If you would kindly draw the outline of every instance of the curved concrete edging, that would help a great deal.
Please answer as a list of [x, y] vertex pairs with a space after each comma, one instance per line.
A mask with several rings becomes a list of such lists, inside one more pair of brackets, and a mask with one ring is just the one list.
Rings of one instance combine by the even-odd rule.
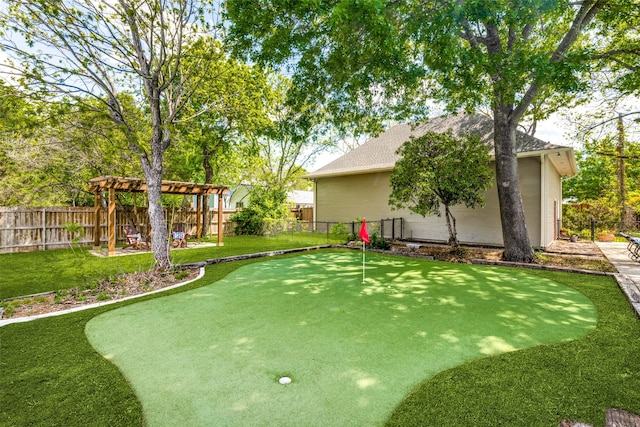
[[204, 267], [201, 267], [198, 276], [193, 279], [173, 285], [153, 291], [141, 294], [134, 295], [118, 299], [99, 302], [76, 307], [70, 309], [51, 312], [37, 315], [0, 320], [0, 327], [10, 324], [26, 322], [43, 318], [57, 316], [80, 311], [104, 306], [155, 294], [186, 285], [202, 278], [205, 272]]
[[292, 253], [304, 252], [309, 251], [334, 247], [339, 245], [320, 245], [318, 246], [307, 247], [301, 248], [287, 249], [257, 253], [232, 256], [207, 260], [201, 262], [186, 264], [181, 264], [180, 266], [187, 268], [203, 267], [207, 265], [210, 265], [235, 261], [258, 258], [274, 256]]
[[[32, 316], [4, 319], [0, 319], [0, 327], [10, 324], [26, 322], [43, 318], [57, 316], [80, 311], [104, 306], [159, 293], [186, 285], [200, 279], [204, 276], [205, 271], [204, 266], [247, 259], [266, 257], [299, 252], [308, 251], [332, 247], [332, 245], [317, 246], [265, 252], [212, 259], [197, 263], [185, 264], [178, 265], [185, 268], [199, 268], [200, 272], [196, 278], [150, 292], [131, 296], [114, 300], [110, 300], [76, 307], [70, 309], [51, 312]], [[43, 295], [48, 293], [41, 293], [32, 295]], [[28, 294], [24, 298], [32, 296]]]
[[639, 320], [640, 318], [640, 287], [628, 276], [624, 274], [614, 274], [613, 276], [633, 309]]

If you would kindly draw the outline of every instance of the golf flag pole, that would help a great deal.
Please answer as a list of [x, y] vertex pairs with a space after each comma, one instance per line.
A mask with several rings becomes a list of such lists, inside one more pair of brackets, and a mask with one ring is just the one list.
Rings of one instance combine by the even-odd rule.
[[362, 260], [363, 264], [362, 277], [362, 282], [364, 285], [365, 281], [365, 244], [371, 243], [369, 237], [367, 229], [366, 220], [366, 219], [363, 218], [359, 235], [362, 241]]
[[365, 284], [365, 243], [363, 240], [362, 245], [362, 284]]

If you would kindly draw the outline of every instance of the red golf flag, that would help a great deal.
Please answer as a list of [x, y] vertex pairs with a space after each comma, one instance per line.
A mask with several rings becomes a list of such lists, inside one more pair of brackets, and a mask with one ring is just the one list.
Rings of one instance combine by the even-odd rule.
[[359, 234], [359, 236], [362, 240], [365, 243], [369, 245], [370, 241], [367, 229], [366, 220], [367, 219], [363, 219], [361, 227]]

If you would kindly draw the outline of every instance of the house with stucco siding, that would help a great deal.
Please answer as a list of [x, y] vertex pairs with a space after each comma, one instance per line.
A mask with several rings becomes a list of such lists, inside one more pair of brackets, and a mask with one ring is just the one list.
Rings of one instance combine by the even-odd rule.
[[[349, 222], [364, 217], [371, 221], [389, 218], [402, 218], [402, 237], [406, 239], [442, 242], [448, 241], [448, 234], [444, 217], [433, 216], [423, 217], [408, 210], [392, 210], [388, 202], [391, 191], [390, 175], [399, 156], [396, 152], [404, 142], [423, 135], [428, 131], [445, 132], [450, 128], [455, 135], [468, 134], [477, 134], [482, 142], [489, 146], [493, 156], [493, 120], [481, 115], [452, 115], [433, 118], [421, 123], [396, 125], [325, 166], [307, 175], [314, 183], [314, 221]], [[573, 148], [549, 143], [517, 131], [517, 151], [520, 185], [529, 236], [533, 247], [542, 248], [552, 243], [558, 235], [558, 226], [562, 213], [562, 177], [576, 175], [577, 169]], [[471, 209], [455, 205], [452, 210], [457, 222], [458, 237], [461, 244], [493, 245], [502, 246], [503, 242], [497, 191], [495, 185], [485, 193], [486, 205], [481, 208]], [[490, 167], [495, 168], [495, 162], [491, 161]]]

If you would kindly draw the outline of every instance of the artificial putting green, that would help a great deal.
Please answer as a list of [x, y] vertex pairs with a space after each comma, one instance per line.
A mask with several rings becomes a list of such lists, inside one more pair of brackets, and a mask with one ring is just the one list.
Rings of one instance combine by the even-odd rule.
[[[304, 426], [381, 425], [409, 392], [425, 378], [469, 360], [523, 348], [582, 337], [596, 326], [597, 312], [591, 301], [577, 291], [524, 270], [441, 263], [368, 253], [366, 283], [362, 285], [361, 256], [358, 252], [341, 251], [312, 253], [290, 258], [272, 259], [242, 267], [220, 281], [186, 292], [131, 305], [99, 315], [87, 324], [86, 333], [93, 346], [121, 369], [140, 399], [148, 425], [253, 425]], [[291, 384], [281, 385], [277, 380], [284, 375], [292, 378]]]

